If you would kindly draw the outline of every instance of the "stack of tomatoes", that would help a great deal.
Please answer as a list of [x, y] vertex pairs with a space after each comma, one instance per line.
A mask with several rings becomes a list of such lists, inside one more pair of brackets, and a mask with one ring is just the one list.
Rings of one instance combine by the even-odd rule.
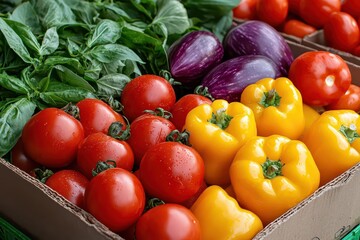
[[[197, 196], [207, 187], [204, 181], [204, 161], [195, 149], [187, 145], [188, 134], [181, 132], [187, 113], [194, 107], [203, 103], [211, 103], [210, 99], [197, 94], [188, 94], [177, 100], [174, 88], [165, 78], [154, 75], [142, 75], [129, 82], [123, 90], [120, 101], [124, 108], [121, 114], [117, 112], [107, 103], [99, 99], [85, 99], [74, 105], [69, 105], [61, 109], [55, 108], [47, 108], [39, 111], [28, 121], [23, 130], [21, 138], [12, 150], [12, 163], [28, 173], [41, 179], [44, 183], [74, 204], [86, 210], [111, 230], [124, 236], [129, 233], [133, 238], [135, 226], [137, 239], [147, 239], [149, 228], [153, 229], [151, 237], [157, 236], [162, 239], [163, 234], [175, 234], [179, 231], [165, 228], [179, 227], [188, 239], [200, 239], [200, 225], [188, 207], [195, 201]], [[154, 198], [166, 202], [163, 207], [149, 209], [148, 203], [154, 203]], [[161, 227], [154, 226], [161, 223]]]
[[327, 46], [359, 56], [360, 54], [360, 36], [359, 32], [360, 16], [360, 1], [356, 0], [320, 0], [316, 1], [310, 0], [243, 0], [237, 7], [233, 9], [234, 18], [245, 19], [257, 19], [267, 23], [279, 30], [287, 34], [296, 36], [301, 38], [322, 28], [324, 32], [324, 39]]

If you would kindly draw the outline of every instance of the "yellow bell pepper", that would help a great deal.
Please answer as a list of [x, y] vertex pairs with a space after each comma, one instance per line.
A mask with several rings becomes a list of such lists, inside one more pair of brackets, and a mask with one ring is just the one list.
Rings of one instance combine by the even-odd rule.
[[359, 162], [360, 162], [360, 119], [359, 114], [351, 110], [330, 110], [324, 112], [312, 125], [305, 135], [302, 141], [305, 143], [311, 152], [316, 163], [320, 171], [321, 177], [320, 185], [323, 185], [333, 179]]
[[233, 102], [229, 103], [225, 100], [218, 99], [211, 104], [203, 104], [191, 110], [187, 115], [184, 127], [190, 134], [189, 138], [189, 142], [193, 148], [197, 150], [204, 160], [205, 170], [205, 181], [210, 185], [217, 184], [215, 185], [226, 186], [230, 185], [229, 168], [237, 150], [249, 139], [257, 135], [257, 132], [254, 115], [250, 108], [247, 107], [239, 102]]
[[318, 188], [320, 179], [319, 171], [310, 152], [304, 143], [298, 140], [292, 140], [286, 137], [278, 135], [272, 135], [267, 137], [263, 137], [259, 136], [251, 139], [242, 146], [237, 153], [230, 168], [231, 183], [235, 193], [237, 200], [241, 206], [253, 212], [259, 216], [265, 226], [310, 195]]
[[303, 138], [306, 133], [310, 128], [313, 123], [316, 120], [320, 117], [320, 113], [312, 107], [306, 104], [303, 104], [303, 109], [305, 122], [305, 126], [303, 131], [299, 138], [298, 139], [302, 141]]
[[275, 134], [285, 136], [291, 139], [297, 139], [303, 131], [305, 124], [303, 109], [302, 97], [299, 91], [288, 78], [282, 77], [277, 79], [265, 78], [247, 86], [242, 93], [240, 102], [251, 108], [254, 113], [259, 137], [260, 136], [269, 136]]
[[236, 200], [228, 195], [225, 190], [218, 186], [214, 185], [207, 187], [192, 206], [191, 209], [200, 224], [203, 240], [245, 240], [252, 239], [257, 233], [263, 229], [262, 223], [258, 216], [247, 210], [241, 208]]

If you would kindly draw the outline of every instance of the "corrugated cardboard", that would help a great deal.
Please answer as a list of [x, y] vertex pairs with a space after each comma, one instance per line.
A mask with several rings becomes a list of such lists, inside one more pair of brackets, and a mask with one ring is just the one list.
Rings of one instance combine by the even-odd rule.
[[[89, 240], [122, 239], [121, 237], [110, 231], [87, 212], [75, 206], [43, 184], [4, 160], [0, 158], [0, 215], [13, 222], [32, 238], [42, 240], [84, 239]], [[355, 226], [360, 223], [360, 164], [358, 164], [329, 183], [320, 188], [316, 192], [281, 216], [256, 235], [255, 240], [323, 240], [340, 239]], [[287, 41], [295, 57], [305, 52], [314, 50], [309, 47], [305, 47], [295, 42]], [[357, 65], [349, 63], [349, 67], [353, 75], [360, 78], [360, 69]]]

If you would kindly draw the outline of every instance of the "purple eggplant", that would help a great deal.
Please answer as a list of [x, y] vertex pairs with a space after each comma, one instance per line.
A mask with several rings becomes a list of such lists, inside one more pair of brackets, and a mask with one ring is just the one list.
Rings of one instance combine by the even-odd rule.
[[273, 60], [280, 72], [282, 77], [283, 76], [287, 77], [289, 68], [294, 58], [290, 48], [285, 39], [281, 35], [281, 34], [268, 24], [264, 22], [256, 20], [251, 20], [236, 26], [229, 31], [226, 36], [223, 43], [226, 56], [230, 58], [245, 55], [263, 55]]
[[270, 58], [260, 55], [246, 55], [244, 56], [236, 57], [225, 61], [217, 66], [206, 75], [203, 79], [201, 85], [208, 88], [209, 93], [216, 99], [224, 99], [230, 102], [236, 101], [240, 101], [240, 97], [243, 90], [249, 85], [263, 78], [275, 78], [279, 73], [274, 62]]
[[184, 84], [196, 82], [200, 81], [203, 76], [212, 68], [220, 63], [224, 54], [224, 50], [222, 44], [219, 40], [216, 35], [208, 31], [194, 31], [185, 35], [169, 47], [169, 57], [170, 71], [174, 79]]

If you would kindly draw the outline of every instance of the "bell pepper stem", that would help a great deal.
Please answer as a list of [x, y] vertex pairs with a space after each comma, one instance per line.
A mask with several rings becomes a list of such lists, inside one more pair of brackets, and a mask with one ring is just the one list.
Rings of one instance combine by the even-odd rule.
[[282, 168], [284, 165], [285, 164], [281, 163], [281, 160], [270, 160], [268, 157], [265, 162], [261, 165], [263, 170], [263, 173], [264, 177], [268, 179], [272, 179], [276, 177], [277, 176], [281, 176], [282, 174]]
[[233, 117], [227, 114], [225, 110], [226, 109], [220, 109], [215, 112], [217, 113], [212, 113], [212, 117], [209, 121], [208, 119], [209, 122], [214, 124], [218, 126], [222, 129], [225, 130], [229, 125]]
[[349, 128], [343, 125], [341, 126], [339, 131], [344, 135], [350, 144], [358, 138], [360, 137], [360, 136], [357, 132], [357, 128], [356, 128], [355, 124], [350, 124]]
[[275, 89], [271, 89], [270, 91], [266, 92], [264, 92], [264, 94], [259, 104], [266, 108], [271, 106], [278, 107], [280, 105], [280, 101], [281, 97], [277, 92]]

